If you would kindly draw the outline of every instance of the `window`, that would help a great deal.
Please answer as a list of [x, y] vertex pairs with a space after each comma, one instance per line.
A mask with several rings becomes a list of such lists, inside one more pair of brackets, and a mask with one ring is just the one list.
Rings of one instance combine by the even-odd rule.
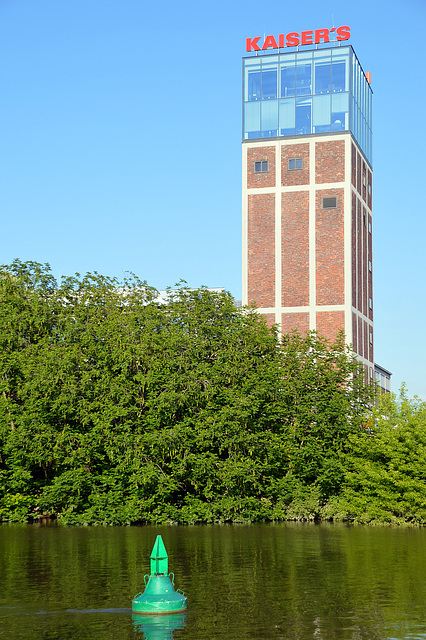
[[259, 173], [268, 172], [268, 161], [266, 160], [262, 160], [264, 161], [256, 161], [254, 164], [254, 169], [255, 173]]
[[367, 226], [366, 221], [366, 216], [367, 215], [363, 214], [363, 224], [365, 228]]
[[371, 235], [372, 230], [372, 226], [370, 221], [368, 224], [368, 231]]
[[369, 309], [372, 310], [372, 299], [373, 298], [369, 297]]
[[291, 170], [299, 170], [303, 168], [303, 162], [302, 158], [290, 158], [288, 162], [288, 169]]
[[368, 195], [371, 195], [371, 183], [368, 183]]
[[373, 343], [373, 334], [370, 330], [369, 335], [369, 341], [372, 346]]
[[369, 272], [372, 272], [372, 262], [370, 259], [368, 262], [368, 268]]
[[325, 209], [332, 209], [337, 208], [337, 198], [335, 197], [326, 197], [322, 199], [322, 208]]

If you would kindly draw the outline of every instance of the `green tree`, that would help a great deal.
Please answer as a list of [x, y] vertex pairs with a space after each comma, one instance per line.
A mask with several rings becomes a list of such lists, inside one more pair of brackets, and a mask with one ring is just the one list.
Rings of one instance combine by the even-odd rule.
[[369, 429], [356, 438], [351, 437], [351, 447], [344, 460], [345, 470], [345, 479], [338, 507], [341, 517], [359, 522], [377, 522], [426, 524], [426, 404], [417, 398], [409, 399], [403, 386], [398, 398], [393, 394], [387, 394], [382, 396], [378, 407], [374, 409]]
[[351, 438], [360, 432], [362, 416], [371, 404], [371, 392], [342, 336], [332, 344], [313, 332], [304, 338], [296, 333], [280, 338], [253, 309], [236, 310], [231, 295], [180, 286], [167, 306], [155, 302], [155, 291], [133, 275], [122, 282], [95, 273], [63, 279], [58, 285], [46, 265], [16, 262], [1, 269], [0, 303], [4, 312], [0, 327], [2, 344], [0, 414], [0, 518], [23, 519], [43, 514], [54, 515], [68, 522], [165, 522], [230, 521], [321, 517], [339, 491], [344, 473], [342, 457]]

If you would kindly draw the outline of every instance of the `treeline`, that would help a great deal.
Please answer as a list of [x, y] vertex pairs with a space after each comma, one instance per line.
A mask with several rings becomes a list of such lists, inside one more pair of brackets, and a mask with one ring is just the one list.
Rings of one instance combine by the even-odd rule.
[[372, 408], [376, 389], [365, 384], [362, 371], [341, 336], [332, 344], [317, 334], [277, 336], [252, 309], [236, 310], [231, 295], [180, 287], [166, 306], [155, 301], [156, 291], [132, 275], [121, 282], [95, 273], [55, 281], [47, 264], [15, 262], [0, 268], [0, 521], [26, 521], [53, 516], [66, 523], [223, 522], [324, 518], [364, 522], [426, 522], [426, 403], [388, 397], [380, 408]]

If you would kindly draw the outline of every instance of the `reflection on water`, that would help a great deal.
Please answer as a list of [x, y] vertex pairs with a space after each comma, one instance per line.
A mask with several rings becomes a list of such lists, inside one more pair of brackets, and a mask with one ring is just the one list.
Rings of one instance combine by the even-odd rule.
[[186, 613], [181, 614], [165, 615], [157, 616], [151, 615], [132, 614], [133, 625], [136, 631], [141, 632], [146, 640], [173, 640], [173, 632], [178, 629], [182, 629], [185, 627]]
[[[425, 606], [426, 598], [426, 529], [400, 529], [388, 527], [349, 527], [341, 525], [310, 525], [285, 524], [247, 526], [78, 528], [0, 525], [0, 639], [27, 640], [71, 640], [84, 638], [102, 640], [152, 639], [166, 638], [196, 640], [208, 639], [245, 640], [254, 638], [296, 640], [402, 640], [426, 638]], [[149, 571], [149, 556], [157, 533], [162, 535], [179, 585], [188, 597], [187, 618], [174, 621], [175, 616], [150, 617], [147, 621], [131, 613], [132, 596], [143, 589], [143, 575]]]

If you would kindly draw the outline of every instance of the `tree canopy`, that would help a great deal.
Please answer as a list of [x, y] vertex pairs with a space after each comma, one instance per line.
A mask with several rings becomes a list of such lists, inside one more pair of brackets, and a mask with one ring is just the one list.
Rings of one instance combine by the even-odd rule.
[[[209, 522], [330, 517], [357, 517], [356, 503], [358, 472], [369, 461], [362, 456], [366, 415], [370, 413], [374, 395], [342, 334], [333, 344], [314, 332], [303, 337], [296, 333], [280, 337], [275, 328], [269, 329], [254, 309], [236, 309], [231, 295], [203, 289], [191, 290], [181, 284], [166, 305], [156, 301], [156, 290], [131, 274], [122, 281], [95, 273], [64, 278], [56, 283], [47, 264], [17, 262], [0, 268], [0, 520], [23, 520], [52, 515], [66, 523]], [[412, 486], [415, 493], [422, 483]]]

